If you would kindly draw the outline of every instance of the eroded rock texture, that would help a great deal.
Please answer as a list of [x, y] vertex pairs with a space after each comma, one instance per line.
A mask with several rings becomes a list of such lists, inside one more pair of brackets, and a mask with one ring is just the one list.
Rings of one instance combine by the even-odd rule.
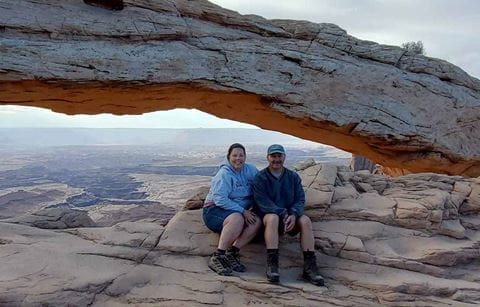
[[70, 114], [108, 112], [118, 114], [136, 114], [179, 107], [195, 108], [223, 117], [249, 123], [331, 145], [366, 157], [384, 166], [409, 170], [414, 172], [425, 171], [472, 176], [480, 176], [480, 142], [477, 134], [480, 129], [480, 81], [471, 77], [459, 68], [444, 61], [410, 53], [398, 47], [381, 45], [352, 37], [336, 25], [290, 20], [267, 20], [258, 16], [243, 16], [205, 1], [163, 0], [123, 1], [122, 9], [114, 3], [122, 1], [85, 1], [111, 3], [102, 7], [92, 6], [78, 0], [35, 1], [31, 0], [1, 0], [0, 5], [0, 79], [1, 103], [38, 106]]
[[314, 222], [314, 234], [321, 273], [327, 278], [327, 287], [315, 287], [298, 279], [302, 264], [298, 237], [284, 237], [280, 245], [282, 282], [278, 285], [269, 284], [264, 278], [265, 250], [263, 242], [252, 243], [242, 251], [248, 272], [232, 277], [219, 277], [207, 267], [208, 256], [215, 250], [219, 238], [203, 225], [200, 210], [187, 210], [200, 203], [206, 192], [204, 188], [165, 227], [154, 221], [121, 222], [111, 227], [78, 228], [58, 230], [37, 229], [31, 226], [0, 222], [0, 305], [15, 306], [28, 306], [32, 305], [119, 306], [130, 304], [141, 306], [240, 306], [263, 305], [298, 306], [472, 306], [480, 303], [479, 251], [480, 237], [480, 180], [424, 173], [392, 178], [369, 174], [365, 171], [351, 172], [346, 168], [323, 164], [306, 163], [300, 172], [307, 195], [307, 213]]
[[4, 219], [3, 221], [11, 223], [15, 223], [32, 226], [44, 229], [61, 229], [83, 227], [92, 227], [96, 226], [94, 221], [91, 219], [86, 211], [58, 208], [47, 208], [29, 214], [25, 214], [8, 219]]

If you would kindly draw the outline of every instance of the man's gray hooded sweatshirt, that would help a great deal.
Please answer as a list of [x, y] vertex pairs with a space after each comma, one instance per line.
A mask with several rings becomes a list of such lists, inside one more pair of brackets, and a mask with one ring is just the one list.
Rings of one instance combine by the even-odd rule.
[[227, 210], [232, 210], [241, 213], [246, 209], [250, 208], [253, 204], [253, 191], [252, 189], [253, 179], [258, 172], [257, 168], [253, 165], [249, 164], [245, 164], [240, 171], [236, 171], [229, 163], [222, 165], [217, 173], [212, 180], [210, 190], [205, 200], [205, 208], [214, 205]]

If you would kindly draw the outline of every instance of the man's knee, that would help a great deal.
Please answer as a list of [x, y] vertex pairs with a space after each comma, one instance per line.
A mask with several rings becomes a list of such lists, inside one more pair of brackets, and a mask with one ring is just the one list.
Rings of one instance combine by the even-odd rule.
[[270, 225], [274, 226], [278, 226], [279, 220], [279, 216], [276, 214], [266, 214], [263, 219], [265, 226]]
[[312, 224], [311, 220], [308, 216], [304, 215], [302, 215], [299, 219], [299, 221], [298, 222], [302, 230], [311, 230], [312, 228]]

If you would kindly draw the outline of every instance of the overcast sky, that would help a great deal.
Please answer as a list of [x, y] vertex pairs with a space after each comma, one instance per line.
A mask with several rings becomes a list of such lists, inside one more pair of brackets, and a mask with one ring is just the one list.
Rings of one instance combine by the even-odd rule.
[[[404, 42], [422, 40], [428, 56], [444, 59], [460, 67], [472, 76], [480, 77], [480, 1], [474, 0], [316, 0], [212, 0], [217, 4], [244, 14], [257, 14], [269, 19], [275, 18], [307, 20], [320, 23], [324, 22], [335, 23], [357, 38], [375, 41], [383, 44], [400, 45]], [[140, 116], [116, 116], [110, 115], [80, 116], [68, 116], [41, 109], [12, 106], [0, 106], [0, 127], [29, 126], [60, 127], [87, 127], [188, 128], [203, 127], [207, 128], [234, 127], [254, 127], [248, 125], [225, 120], [194, 110], [178, 110], [151, 113]]]
[[404, 42], [421, 40], [424, 44], [428, 56], [444, 59], [460, 67], [471, 75], [480, 78], [480, 40], [479, 36], [480, 22], [480, 1], [476, 0], [333, 0], [277, 0], [273, 1], [257, 0], [213, 0], [212, 2], [227, 8], [235, 10], [243, 14], [257, 14], [269, 19], [277, 18], [306, 20], [321, 23], [334, 23], [346, 30], [349, 34], [361, 39], [371, 40], [383, 44], [400, 45]]

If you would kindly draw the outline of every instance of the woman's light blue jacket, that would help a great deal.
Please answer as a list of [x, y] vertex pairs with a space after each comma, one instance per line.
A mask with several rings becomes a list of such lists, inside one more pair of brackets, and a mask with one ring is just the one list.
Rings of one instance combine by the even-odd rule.
[[245, 209], [249, 209], [253, 204], [253, 192], [252, 187], [253, 179], [258, 172], [257, 168], [253, 165], [249, 164], [245, 164], [240, 171], [236, 171], [229, 163], [221, 165], [220, 169], [213, 178], [209, 192], [205, 200], [205, 205], [208, 206], [213, 204], [224, 209], [236, 211], [242, 214]]

